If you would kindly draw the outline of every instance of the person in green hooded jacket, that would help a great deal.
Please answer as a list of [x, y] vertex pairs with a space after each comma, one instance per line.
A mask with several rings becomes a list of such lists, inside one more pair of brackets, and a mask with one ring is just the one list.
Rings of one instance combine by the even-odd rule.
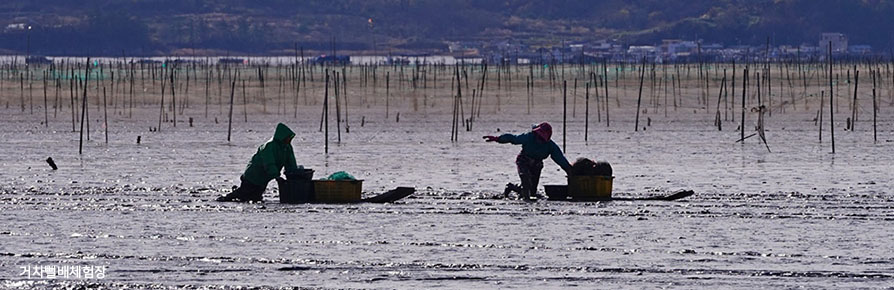
[[276, 127], [274, 137], [262, 145], [258, 147], [257, 152], [253, 155], [244, 172], [240, 177], [241, 183], [239, 187], [232, 192], [224, 196], [219, 197], [216, 201], [262, 201], [264, 192], [268, 183], [275, 178], [280, 177], [280, 172], [284, 167], [286, 176], [297, 174], [298, 170], [291, 142], [296, 134], [283, 123], [279, 123]]

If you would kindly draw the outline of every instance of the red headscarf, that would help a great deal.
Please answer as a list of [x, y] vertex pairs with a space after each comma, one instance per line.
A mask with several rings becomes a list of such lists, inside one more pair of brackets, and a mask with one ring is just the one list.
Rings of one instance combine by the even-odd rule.
[[532, 131], [543, 141], [549, 141], [551, 137], [552, 131], [551, 125], [547, 122], [543, 122], [535, 127]]

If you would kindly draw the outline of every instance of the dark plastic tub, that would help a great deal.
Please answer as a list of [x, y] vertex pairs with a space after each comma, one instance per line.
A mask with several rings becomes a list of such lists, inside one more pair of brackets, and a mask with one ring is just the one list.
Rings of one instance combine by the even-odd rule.
[[304, 169], [295, 174], [287, 175], [288, 180], [281, 180], [277, 179], [279, 189], [280, 203], [305, 203], [315, 201], [314, 189], [314, 185], [312, 180], [314, 171], [311, 169]]
[[568, 189], [567, 185], [544, 185], [544, 189], [547, 196], [548, 200], [568, 200]]

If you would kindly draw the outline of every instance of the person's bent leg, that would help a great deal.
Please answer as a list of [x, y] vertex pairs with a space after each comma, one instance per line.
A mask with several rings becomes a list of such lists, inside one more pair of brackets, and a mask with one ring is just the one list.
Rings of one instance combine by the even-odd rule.
[[532, 160], [528, 157], [520, 154], [517, 158], [516, 162], [521, 183], [521, 189], [519, 193], [519, 197], [526, 200], [530, 199], [532, 191], [530, 190], [536, 186], [533, 182], [533, 175]]
[[239, 189], [243, 189], [240, 199], [243, 201], [263, 201], [263, 194], [266, 189], [266, 186], [262, 186], [254, 184], [242, 178], [242, 184]]
[[266, 188], [254, 184], [248, 181], [240, 176], [241, 183], [239, 187], [232, 192], [224, 196], [218, 198], [217, 201], [260, 201], [263, 199], [262, 194]]
[[539, 200], [542, 197], [538, 193], [538, 186], [540, 177], [543, 167], [543, 161], [537, 161], [533, 163], [530, 170], [531, 172], [531, 188], [530, 193], [529, 191], [530, 196], [537, 196]]

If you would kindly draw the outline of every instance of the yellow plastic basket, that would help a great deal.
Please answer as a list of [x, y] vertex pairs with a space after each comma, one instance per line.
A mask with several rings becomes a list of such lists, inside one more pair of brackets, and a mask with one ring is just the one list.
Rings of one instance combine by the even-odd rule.
[[361, 200], [362, 184], [362, 180], [347, 181], [319, 180], [313, 180], [315, 202], [330, 203], [345, 203], [358, 202]]
[[614, 177], [604, 176], [568, 176], [568, 194], [572, 199], [579, 200], [600, 200], [611, 199], [612, 183]]

